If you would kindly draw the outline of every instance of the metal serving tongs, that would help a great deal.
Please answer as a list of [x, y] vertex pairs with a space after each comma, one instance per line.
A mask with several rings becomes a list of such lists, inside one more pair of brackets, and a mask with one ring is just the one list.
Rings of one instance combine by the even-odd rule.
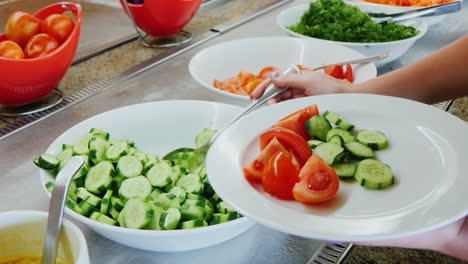
[[57, 251], [60, 238], [60, 230], [61, 232], [63, 214], [65, 203], [67, 196], [69, 185], [71, 181], [79, 170], [84, 166], [84, 159], [79, 156], [75, 156], [70, 159], [60, 171], [56, 177], [49, 204], [47, 227], [44, 240], [43, 251], [42, 264], [55, 264], [56, 262]]
[[368, 13], [372, 18], [375, 23], [382, 23], [388, 21], [398, 22], [415, 18], [420, 17], [424, 17], [441, 15], [456, 12], [461, 10], [461, 1], [455, 1], [449, 3], [423, 8], [417, 10], [398, 13], [391, 14], [379, 13]]
[[[212, 137], [208, 143], [196, 149], [190, 148], [180, 148], [170, 152], [163, 157], [163, 159], [170, 159], [175, 154], [181, 152], [194, 151], [200, 154], [204, 158], [208, 149], [213, 143], [220, 134], [234, 123], [240, 119], [253, 111], [265, 103], [269, 100], [280, 94], [288, 89], [288, 87], [280, 88], [273, 84], [270, 84], [266, 89], [262, 95], [262, 96], [255, 100], [251, 103], [228, 123], [227, 125], [220, 130]], [[291, 73], [298, 74], [302, 72], [296, 65], [292, 65], [282, 72], [282, 74], [287, 74]]]

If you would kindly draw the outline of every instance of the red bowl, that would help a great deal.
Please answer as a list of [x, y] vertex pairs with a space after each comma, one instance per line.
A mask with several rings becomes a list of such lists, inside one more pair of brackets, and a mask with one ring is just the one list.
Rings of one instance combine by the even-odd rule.
[[[43, 57], [30, 59], [12, 59], [0, 57], [0, 104], [7, 106], [16, 106], [34, 102], [51, 93], [61, 80], [70, 66], [75, 55], [79, 40], [82, 15], [81, 5], [77, 4], [65, 2], [60, 2], [51, 5], [34, 14], [38, 18], [43, 19], [52, 14], [61, 14], [69, 9], [75, 16], [75, 25], [71, 34], [66, 41], [61, 44], [57, 49]], [[7, 40], [4, 34], [0, 36], [0, 41]]]
[[[137, 26], [147, 34], [154, 37], [166, 37], [174, 35], [180, 32], [187, 23], [191, 20], [198, 10], [203, 0], [147, 0], [142, 4], [137, 4], [127, 3], [132, 16]], [[129, 15], [124, 5], [126, 0], [119, 0], [125, 12]]]

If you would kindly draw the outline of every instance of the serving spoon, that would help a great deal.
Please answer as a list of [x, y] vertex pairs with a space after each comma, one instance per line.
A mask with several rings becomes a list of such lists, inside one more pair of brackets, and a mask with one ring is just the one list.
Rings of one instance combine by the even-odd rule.
[[[186, 148], [188, 147], [179, 148], [170, 152], [163, 157], [164, 160], [169, 160], [173, 158], [177, 153], [184, 152], [195, 152], [200, 155], [202, 161], [204, 161], [207, 151], [209, 148], [220, 134], [234, 123], [246, 115], [250, 113], [271, 99], [275, 97], [288, 89], [289, 87], [280, 88], [275, 85], [272, 82], [265, 90], [262, 95], [251, 103], [241, 112], [231, 120], [228, 124], [215, 134], [212, 137], [209, 142], [198, 148]], [[311, 70], [319, 70], [327, 67], [339, 65], [352, 64], [362, 64], [380, 60], [385, 58], [389, 55], [390, 51], [386, 51], [381, 54], [360, 59], [355, 59], [336, 63], [323, 65], [314, 68]], [[302, 72], [296, 65], [292, 65], [282, 72], [281, 74], [290, 74], [288, 73], [298, 74]]]
[[397, 13], [392, 14], [378, 13], [368, 13], [372, 18], [375, 23], [382, 23], [388, 21], [399, 22], [419, 17], [424, 17], [441, 15], [456, 12], [461, 10], [461, 1], [456, 1], [448, 3], [429, 7], [428, 7], [415, 10]]
[[58, 246], [60, 238], [60, 233], [62, 225], [63, 213], [66, 199], [70, 182], [78, 172], [84, 166], [84, 159], [80, 156], [73, 156], [58, 173], [55, 180], [53, 189], [49, 203], [47, 226], [43, 247], [42, 258], [42, 264], [55, 264], [56, 260]]

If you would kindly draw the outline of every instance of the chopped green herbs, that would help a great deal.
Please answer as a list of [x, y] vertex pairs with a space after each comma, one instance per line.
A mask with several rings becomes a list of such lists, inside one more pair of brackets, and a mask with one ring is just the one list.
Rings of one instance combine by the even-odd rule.
[[369, 15], [360, 11], [359, 8], [345, 4], [342, 0], [320, 0], [310, 3], [310, 7], [302, 16], [299, 23], [288, 28], [293, 31], [300, 34], [316, 38], [335, 41], [348, 42], [369, 43], [395, 41], [409, 38], [417, 35], [416, 29], [391, 22], [385, 22], [381, 24], [374, 23]]

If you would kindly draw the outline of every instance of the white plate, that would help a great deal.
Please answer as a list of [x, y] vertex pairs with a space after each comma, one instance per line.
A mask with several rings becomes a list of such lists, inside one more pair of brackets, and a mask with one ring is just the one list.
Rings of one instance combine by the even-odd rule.
[[[468, 214], [468, 193], [465, 189], [468, 185], [468, 139], [468, 125], [457, 117], [431, 106], [400, 98], [361, 94], [334, 94], [297, 99], [263, 108], [247, 116], [225, 131], [217, 140], [210, 150], [207, 157], [207, 170], [210, 182], [220, 197], [241, 213], [262, 224], [281, 231], [310, 238], [339, 241], [358, 241], [387, 239], [400, 237], [427, 231], [454, 221]], [[317, 104], [321, 113], [328, 110], [338, 113], [354, 124], [357, 129], [375, 129], [385, 133], [389, 141], [389, 148], [377, 152], [377, 159], [390, 165], [394, 173], [396, 182], [393, 186], [383, 190], [367, 190], [355, 182], [341, 182], [339, 193], [333, 200], [320, 205], [308, 206], [295, 201], [282, 201], [274, 198], [263, 192], [261, 186], [252, 186], [244, 178], [242, 170], [259, 152], [258, 135], [284, 116], [312, 104]]]
[[[317, 66], [354, 59], [365, 57], [352, 49], [330, 43], [319, 43], [306, 39], [302, 39], [286, 37], [264, 37], [262, 38], [251, 38], [229, 41], [214, 45], [202, 50], [191, 59], [189, 66], [189, 70], [193, 78], [216, 95], [216, 99], [223, 102], [245, 105], [250, 102], [249, 97], [234, 94], [214, 88], [212, 84], [215, 79], [222, 80], [235, 76], [243, 69], [255, 74], [258, 74], [261, 69], [268, 66], [274, 66], [283, 69], [293, 64], [301, 64], [312, 68]], [[355, 83], [359, 83], [376, 77], [377, 73], [375, 65], [371, 63], [364, 65], [353, 65], [353, 69], [355, 73]], [[223, 58], [221, 62], [219, 58]]]
[[[309, 8], [309, 4], [303, 4], [301, 5], [293, 6], [280, 13], [277, 17], [277, 22], [278, 26], [290, 35], [315, 41], [315, 42], [341, 45], [355, 50], [367, 56], [371, 56], [382, 53], [386, 51], [391, 51], [388, 57], [382, 60], [375, 62], [376, 66], [379, 67], [387, 64], [399, 58], [420, 38], [427, 32], [427, 25], [423, 20], [407, 21], [400, 24], [414, 27], [419, 33], [414, 37], [402, 40], [396, 41], [376, 43], [359, 43], [347, 42], [333, 41], [310, 37], [308, 36], [302, 35], [288, 29], [288, 27], [297, 24], [302, 16]], [[379, 12], [376, 8], [371, 5], [359, 5], [358, 7], [364, 12]]]
[[[241, 109], [235, 106], [205, 101], [159, 101], [127, 106], [108, 111], [92, 117], [77, 124], [66, 131], [51, 144], [45, 153], [57, 155], [61, 152], [62, 144], [73, 144], [92, 128], [100, 128], [109, 132], [111, 139], [127, 139], [135, 142], [136, 146], [143, 152], [156, 154], [161, 156], [179, 147], [194, 147], [194, 141], [197, 134], [204, 128], [222, 128]], [[225, 223], [196, 229], [163, 231], [151, 230], [140, 230], [124, 228], [103, 224], [85, 217], [65, 207], [65, 212], [70, 216], [86, 225], [103, 236], [116, 242], [135, 248], [154, 251], [181, 251], [197, 249], [221, 243], [238, 235], [250, 228], [255, 223], [245, 217]], [[42, 186], [46, 194], [51, 195], [44, 186], [48, 181], [53, 181], [52, 176], [42, 169], [40, 173]]]

